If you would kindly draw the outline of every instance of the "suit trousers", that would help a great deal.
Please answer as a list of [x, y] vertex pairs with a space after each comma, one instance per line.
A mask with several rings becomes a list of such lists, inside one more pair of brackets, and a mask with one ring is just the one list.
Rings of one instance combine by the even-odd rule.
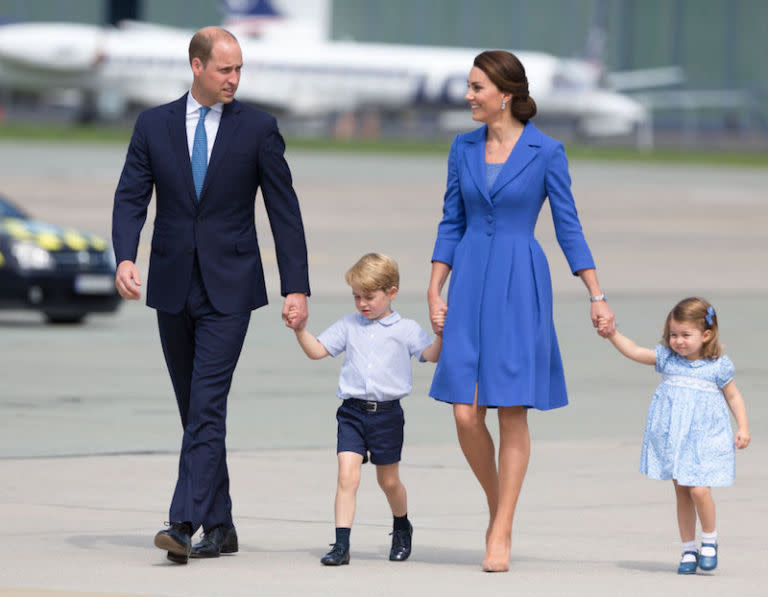
[[210, 303], [196, 257], [192, 278], [185, 306], [180, 313], [157, 312], [160, 339], [177, 401], [183, 430], [177, 481], [169, 513], [170, 522], [190, 522], [195, 531], [202, 526], [204, 533], [219, 525], [232, 526], [231, 504], [225, 446], [227, 399], [233, 375], [248, 327], [251, 312], [223, 314], [216, 311]]

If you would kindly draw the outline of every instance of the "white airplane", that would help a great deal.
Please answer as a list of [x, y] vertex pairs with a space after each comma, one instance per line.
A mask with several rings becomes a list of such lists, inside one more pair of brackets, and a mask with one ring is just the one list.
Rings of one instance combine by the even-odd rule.
[[[412, 107], [430, 107], [441, 110], [465, 108], [466, 78], [479, 49], [366, 43], [327, 40], [330, 0], [282, 0], [277, 11], [270, 0], [227, 0], [229, 18], [223, 23], [239, 37], [245, 62], [237, 98], [278, 113], [311, 116], [346, 113], [370, 109], [396, 111]], [[116, 28], [64, 23], [19, 23], [0, 26], [0, 87], [38, 92], [72, 88], [93, 101], [101, 113], [119, 114], [129, 105], [147, 106], [171, 101], [186, 91], [190, 84], [187, 50], [191, 32], [183, 29], [127, 21]], [[526, 67], [531, 92], [543, 117], [569, 120], [586, 136], [630, 133], [648, 121], [647, 109], [628, 96], [600, 85], [600, 68], [585, 60], [565, 60], [543, 52], [514, 51]], [[473, 126], [467, 111], [458, 126]]]

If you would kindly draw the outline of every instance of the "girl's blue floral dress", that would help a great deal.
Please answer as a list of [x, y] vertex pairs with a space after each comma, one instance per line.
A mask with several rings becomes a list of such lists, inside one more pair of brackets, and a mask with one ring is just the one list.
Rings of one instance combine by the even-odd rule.
[[728, 486], [733, 483], [735, 474], [735, 447], [729, 412], [721, 389], [733, 379], [734, 368], [730, 359], [725, 355], [715, 360], [705, 359], [690, 361], [664, 346], [655, 346], [656, 370], [662, 374], [662, 382], [656, 389], [649, 408], [641, 455], [640, 472], [659, 480], [675, 479], [680, 486]]

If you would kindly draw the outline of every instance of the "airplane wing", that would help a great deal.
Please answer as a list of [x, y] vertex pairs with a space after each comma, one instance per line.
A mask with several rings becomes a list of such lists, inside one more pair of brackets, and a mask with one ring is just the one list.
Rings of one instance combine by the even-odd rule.
[[610, 72], [606, 76], [606, 83], [610, 88], [618, 91], [627, 92], [652, 89], [667, 88], [681, 85], [686, 82], [684, 72], [681, 66], [667, 66], [661, 67]]

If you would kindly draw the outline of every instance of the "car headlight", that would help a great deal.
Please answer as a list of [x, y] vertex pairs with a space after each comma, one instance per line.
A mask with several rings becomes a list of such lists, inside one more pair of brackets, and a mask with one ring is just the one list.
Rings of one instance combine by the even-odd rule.
[[11, 250], [21, 269], [36, 270], [52, 269], [54, 266], [54, 261], [49, 251], [35, 244], [28, 241], [19, 241], [12, 244]]

